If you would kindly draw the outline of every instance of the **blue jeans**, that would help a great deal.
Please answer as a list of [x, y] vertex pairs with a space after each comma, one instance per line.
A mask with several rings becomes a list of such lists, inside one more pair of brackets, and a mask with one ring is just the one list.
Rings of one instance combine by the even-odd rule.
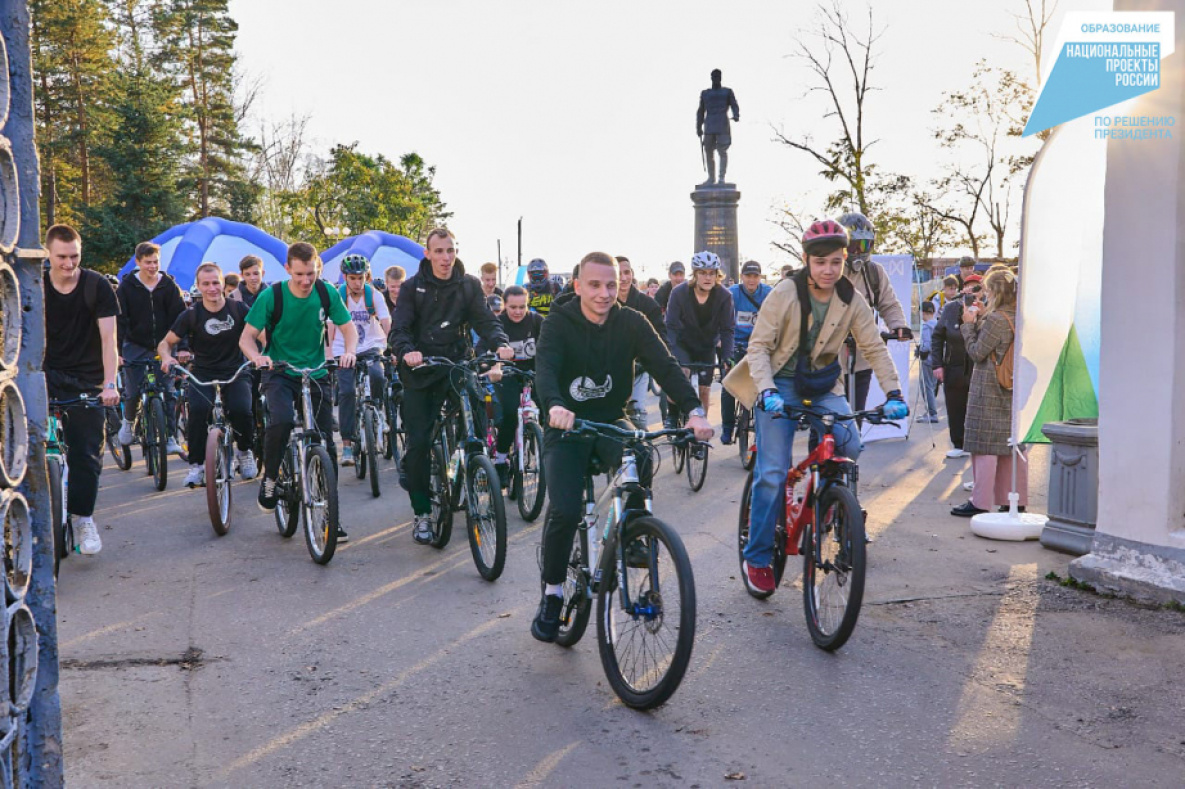
[[937, 416], [937, 409], [936, 394], [937, 382], [929, 358], [920, 360], [920, 384], [922, 388], [927, 410], [928, 416], [933, 417]]
[[[744, 553], [746, 562], [755, 567], [767, 567], [772, 563], [774, 537], [779, 507], [783, 507], [783, 490], [789, 468], [797, 423], [796, 419], [776, 418], [762, 409], [755, 407], [757, 453], [752, 492], [749, 537]], [[837, 422], [833, 429], [837, 453], [854, 461], [863, 449], [855, 420]], [[840, 414], [851, 414], [847, 399], [840, 395], [829, 393], [812, 399], [812, 410]], [[788, 409], [803, 406], [791, 378], [775, 378], [775, 383]], [[812, 419], [812, 429], [823, 431], [817, 420]]]

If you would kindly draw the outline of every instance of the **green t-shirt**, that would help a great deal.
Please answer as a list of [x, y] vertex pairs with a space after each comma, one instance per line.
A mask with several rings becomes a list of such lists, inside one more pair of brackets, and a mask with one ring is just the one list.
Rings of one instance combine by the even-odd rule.
[[[283, 361], [300, 368], [312, 368], [324, 363], [325, 320], [321, 300], [314, 288], [307, 298], [297, 298], [291, 291], [287, 282], [282, 287], [284, 304], [280, 322], [268, 336], [265, 352], [273, 361]], [[259, 294], [246, 319], [247, 323], [262, 332], [267, 330], [274, 307], [273, 288], [268, 286]], [[336, 289], [329, 287], [328, 291], [330, 307], [329, 320], [339, 326], [351, 322], [351, 317]], [[322, 378], [328, 372], [323, 370], [313, 377]]]
[[830, 302], [819, 302], [812, 295], [810, 298], [811, 318], [806, 337], [800, 344], [796, 352], [778, 372], [774, 377], [790, 378], [794, 377], [799, 357], [803, 355], [809, 356], [819, 336]]

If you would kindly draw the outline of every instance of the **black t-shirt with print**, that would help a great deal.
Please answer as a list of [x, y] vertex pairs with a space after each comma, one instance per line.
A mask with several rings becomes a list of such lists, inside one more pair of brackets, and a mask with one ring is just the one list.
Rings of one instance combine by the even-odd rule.
[[535, 366], [536, 345], [544, 319], [538, 314], [527, 311], [522, 321], [515, 323], [504, 312], [499, 318], [503, 328], [509, 340], [509, 344], [514, 352], [514, 366], [524, 369], [533, 371]]
[[243, 302], [227, 299], [221, 311], [213, 312], [206, 309], [202, 301], [198, 301], [179, 316], [170, 331], [183, 340], [187, 340], [191, 351], [194, 355], [193, 372], [197, 377], [204, 379], [229, 377], [245, 361], [238, 345], [249, 309]]
[[[119, 305], [113, 290], [101, 274], [84, 269], [80, 271], [80, 279], [74, 290], [64, 295], [54, 288], [48, 270], [44, 276], [46, 338], [44, 370], [73, 378], [85, 388], [100, 388], [103, 382], [102, 342], [97, 319], [118, 316]], [[91, 304], [85, 296], [89, 286], [91, 295]], [[88, 278], [95, 280], [88, 285]]]

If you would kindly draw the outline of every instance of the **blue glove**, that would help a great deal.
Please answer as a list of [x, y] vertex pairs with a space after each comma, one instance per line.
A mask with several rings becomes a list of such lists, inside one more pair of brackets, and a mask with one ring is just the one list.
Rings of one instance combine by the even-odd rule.
[[897, 420], [909, 417], [909, 410], [907, 404], [903, 401], [900, 391], [894, 390], [887, 394], [887, 399], [883, 407], [883, 411], [886, 418], [892, 420]]
[[763, 392], [761, 396], [761, 408], [768, 413], [781, 413], [784, 411], [785, 403], [784, 399], [776, 389], [768, 389]]

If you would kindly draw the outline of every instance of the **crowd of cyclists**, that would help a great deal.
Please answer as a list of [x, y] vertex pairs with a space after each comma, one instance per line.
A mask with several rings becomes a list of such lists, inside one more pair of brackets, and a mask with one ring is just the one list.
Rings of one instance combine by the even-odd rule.
[[[856, 410], [864, 409], [872, 370], [887, 393], [882, 414], [893, 420], [909, 415], [877, 318], [901, 339], [909, 337], [906, 316], [880, 266], [870, 259], [875, 235], [867, 218], [856, 213], [812, 223], [802, 235], [802, 268], [767, 285], [759, 262], [742, 263], [738, 283], [726, 287], [720, 257], [707, 250], [669, 266], [669, 282], [639, 282], [630, 259], [595, 251], [583, 257], [566, 284], [539, 257], [527, 264], [524, 284], [498, 288], [496, 265], [487, 264], [473, 277], [457, 257], [455, 239], [444, 227], [429, 232], [418, 271], [389, 267], [377, 278], [365, 256], [348, 254], [341, 262], [342, 283], [326, 282], [317, 249], [301, 241], [288, 247], [284, 280], [268, 285], [263, 260], [248, 255], [232, 273], [211, 262], [198, 266], [192, 291], [185, 293], [161, 267], [160, 246], [147, 241], [135, 248], [136, 269], [113, 284], [82, 266], [82, 238], [70, 227], [56, 224], [46, 233], [46, 379], [51, 400], [94, 395], [105, 408], [122, 408], [118, 443], [134, 444], [138, 396], [147, 369], [166, 377], [176, 365], [187, 365], [193, 376], [182, 393], [187, 408], [178, 408], [168, 387], [168, 453], [187, 455], [187, 487], [205, 486], [205, 443], [214, 391], [198, 382], [233, 378], [248, 361], [249, 369], [220, 392], [235, 439], [234, 469], [243, 481], [259, 477], [257, 502], [268, 513], [278, 505], [277, 482], [289, 437], [300, 420], [301, 369], [310, 373], [313, 417], [336, 468], [360, 462], [356, 365], [368, 372], [371, 392], [386, 392], [396, 380], [402, 392], [398, 416], [404, 449], [398, 472], [413, 513], [412, 537], [418, 544], [434, 543], [431, 443], [444, 404], [459, 395], [448, 365], [479, 357], [496, 393], [497, 440], [491, 454], [502, 488], [512, 483], [509, 464], [524, 378], [511, 369], [534, 375], [533, 393], [545, 426], [542, 458], [549, 506], [542, 534], [541, 599], [530, 631], [540, 641], [554, 641], [561, 624], [564, 587], [590, 459], [611, 467], [621, 459], [621, 445], [573, 429], [579, 421], [648, 427], [647, 393], [656, 393], [666, 429], [685, 429], [701, 443], [714, 437], [708, 414], [715, 370], [721, 378], [721, 444], [732, 444], [739, 406], [754, 413], [757, 439], [749, 536], [743, 552], [743, 581], [751, 593], [766, 597], [776, 589], [773, 556], [781, 492], [790, 464], [796, 422], [780, 416], [809, 407], [822, 414], [852, 414], [844, 383], [854, 386]], [[93, 519], [105, 434], [104, 414], [81, 405], [63, 411], [70, 477], [67, 507], [82, 554], [95, 555], [103, 547]], [[857, 425], [846, 420], [833, 426], [838, 453], [854, 462], [862, 449]], [[648, 488], [655, 465], [643, 456], [637, 473]], [[486, 414], [474, 412], [484, 435]], [[339, 521], [337, 541], [349, 539]]]

